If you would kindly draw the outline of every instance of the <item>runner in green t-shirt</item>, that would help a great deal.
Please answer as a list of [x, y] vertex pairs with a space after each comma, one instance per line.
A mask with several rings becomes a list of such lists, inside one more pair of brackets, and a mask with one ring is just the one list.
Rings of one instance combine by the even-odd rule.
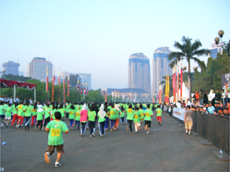
[[124, 123], [124, 119], [126, 112], [125, 108], [122, 106], [121, 107], [121, 116], [120, 114], [121, 120], [121, 125], [125, 124]]
[[47, 103], [45, 107], [44, 108], [44, 114], [45, 112], [44, 116], [45, 122], [44, 121], [44, 126], [42, 128], [43, 131], [44, 129], [49, 122], [50, 122], [50, 118], [52, 109], [51, 110], [50, 104]]
[[131, 135], [132, 133], [132, 125], [134, 117], [134, 112], [132, 108], [132, 104], [130, 104], [128, 109], [127, 112], [127, 120], [129, 125], [127, 127], [127, 131], [129, 127], [130, 129]]
[[145, 130], [147, 130], [147, 134], [148, 136], [151, 126], [151, 118], [153, 115], [153, 113], [151, 109], [150, 110], [150, 106], [148, 103], [147, 108], [144, 112], [145, 116], [144, 118], [145, 124]]
[[101, 137], [104, 137], [105, 133], [105, 126], [104, 128], [106, 119], [106, 113], [104, 109], [104, 104], [101, 104], [100, 109], [97, 115], [98, 116], [99, 128], [99, 133]]
[[140, 120], [141, 130], [142, 128], [144, 118], [144, 114], [143, 105], [141, 103], [139, 106]]
[[26, 107], [25, 105], [25, 119], [26, 117], [25, 130], [29, 129], [27, 130], [29, 130], [30, 126], [29, 128], [29, 124], [31, 117], [33, 108], [32, 104], [31, 106], [29, 102], [28, 102]]
[[161, 126], [162, 120], [161, 118], [162, 114], [162, 110], [159, 105], [156, 110], [156, 113], [158, 124], [159, 125]]
[[88, 121], [90, 133], [90, 137], [94, 136], [95, 138], [95, 119], [96, 115], [95, 106], [97, 105], [93, 104], [89, 107], [88, 116]]
[[77, 129], [80, 130], [80, 115], [81, 107], [79, 105], [75, 108], [77, 108], [75, 112], [75, 128], [77, 125]]
[[115, 122], [116, 116], [116, 109], [114, 108], [114, 104], [111, 104], [111, 108], [109, 113], [111, 124], [111, 131], [115, 130], [114, 129]]
[[11, 118], [12, 109], [9, 105], [8, 103], [7, 106], [6, 105], [4, 111], [5, 109], [5, 119], [6, 127], [8, 127], [9, 122]]
[[16, 127], [18, 130], [20, 126], [20, 123], [22, 123], [24, 119], [23, 114], [25, 110], [25, 108], [22, 101], [20, 103], [16, 108], [18, 112], [18, 121]]
[[74, 105], [71, 105], [69, 111], [69, 117], [71, 130], [73, 130], [74, 126], [74, 120], [75, 114], [74, 116], [75, 112], [75, 108]]
[[45, 160], [47, 163], [51, 163], [50, 162], [49, 156], [53, 154], [56, 147], [57, 154], [57, 158], [55, 162], [55, 167], [60, 167], [61, 165], [60, 161], [61, 157], [64, 152], [63, 147], [64, 142], [62, 134], [62, 132], [66, 132], [64, 133], [68, 134], [69, 130], [66, 124], [62, 121], [61, 120], [61, 113], [57, 111], [56, 113], [55, 111], [55, 120], [49, 122], [45, 129], [48, 134], [48, 147], [45, 154], [44, 153]]
[[11, 127], [12, 129], [15, 123], [16, 126], [15, 121], [18, 120], [17, 109], [16, 110], [17, 103], [16, 102], [10, 107], [12, 108], [13, 118], [11, 123]]
[[42, 125], [43, 127], [42, 123], [43, 125], [43, 120], [44, 112], [43, 107], [40, 103], [38, 106], [37, 115], [37, 123], [35, 127], [35, 131], [40, 124], [40, 130], [42, 130]]
[[137, 134], [140, 126], [140, 116], [139, 109], [140, 108], [136, 107], [135, 106], [134, 117], [135, 131]]
[[5, 122], [4, 119], [5, 118], [4, 113], [4, 108], [3, 101], [1, 101], [0, 104], [0, 112], [1, 122], [1, 126], [4, 126], [3, 122], [4, 123]]

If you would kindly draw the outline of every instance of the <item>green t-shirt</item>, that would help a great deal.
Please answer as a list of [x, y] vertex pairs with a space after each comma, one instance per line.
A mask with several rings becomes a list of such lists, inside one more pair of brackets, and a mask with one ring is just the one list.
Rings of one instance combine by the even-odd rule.
[[37, 121], [42, 120], [43, 120], [43, 117], [44, 111], [40, 112], [37, 112]]
[[6, 110], [5, 115], [7, 117], [11, 117], [12, 108], [8, 106], [7, 108], [6, 106], [5, 112]]
[[74, 119], [75, 111], [76, 110], [70, 109], [69, 112], [69, 119]]
[[25, 117], [30, 117], [31, 116], [33, 107], [30, 105], [25, 107], [26, 112], [25, 113]]
[[144, 111], [145, 115], [144, 120], [147, 121], [151, 121], [151, 116], [153, 116], [153, 114], [152, 110], [148, 109], [147, 109]]
[[17, 114], [17, 111], [14, 103], [11, 107], [12, 108], [12, 112], [13, 114]]
[[75, 119], [76, 121], [80, 121], [80, 111], [82, 110], [78, 109], [80, 110], [76, 110], [75, 113]]
[[45, 119], [47, 119], [49, 116], [50, 118], [51, 108], [46, 106], [44, 110], [45, 115]]
[[37, 114], [37, 109], [39, 108], [35, 109], [33, 108], [32, 112], [32, 116], [38, 115]]
[[2, 105], [0, 105], [0, 115], [4, 115], [4, 106]]
[[21, 104], [17, 106], [18, 112], [18, 116], [23, 116], [24, 107], [25, 106]]
[[62, 132], [65, 132], [69, 130], [66, 124], [62, 121], [58, 120], [54, 120], [54, 121], [49, 122], [47, 126], [45, 127], [48, 128], [49, 128], [48, 141], [48, 145], [52, 145], [55, 146], [64, 144], [63, 135], [62, 137]]
[[121, 117], [125, 117], [125, 110], [121, 113]]
[[130, 108], [128, 108], [127, 113], [127, 120], [133, 120], [134, 116], [134, 111]]
[[88, 121], [93, 121], [94, 122], [95, 121], [96, 113], [95, 111], [90, 111], [89, 109], [88, 114]]
[[144, 110], [143, 109], [139, 109], [140, 117], [141, 120], [144, 119]]
[[106, 120], [104, 116], [104, 118], [101, 118], [99, 114], [97, 114], [98, 118], [98, 122], [101, 123], [99, 122], [104, 122]]
[[134, 111], [134, 122], [140, 122], [140, 115], [139, 111]]
[[56, 111], [60, 111], [60, 108], [59, 110], [53, 109], [52, 112], [52, 117], [54, 121], [55, 117], [55, 113]]
[[162, 116], [162, 109], [158, 108], [156, 110], [156, 116]]
[[110, 120], [115, 120], [117, 115], [116, 110], [117, 109], [111, 108], [110, 111]]

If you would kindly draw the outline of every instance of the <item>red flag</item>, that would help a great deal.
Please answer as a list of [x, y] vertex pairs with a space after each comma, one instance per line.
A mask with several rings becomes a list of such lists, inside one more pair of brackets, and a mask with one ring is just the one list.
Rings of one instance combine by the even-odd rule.
[[52, 89], [52, 102], [54, 102], [54, 86], [55, 80], [55, 76], [53, 76], [53, 80]]
[[58, 86], [60, 86], [60, 77], [59, 75], [58, 82]]
[[77, 91], [79, 92], [79, 84], [77, 87]]
[[176, 89], [177, 95], [177, 101], [179, 101], [179, 68], [178, 66], [177, 77], [177, 85]]
[[84, 88], [84, 94], [86, 94], [86, 88]]
[[175, 100], [176, 92], [176, 73], [174, 73], [172, 79], [173, 95]]
[[87, 96], [88, 94], [88, 87], [87, 89]]
[[180, 82], [180, 86], [181, 84], [180, 89], [180, 96], [182, 99], [182, 91], [183, 77], [183, 69], [181, 67], [181, 71]]
[[65, 78], [63, 81], [63, 100], [65, 104]]
[[81, 95], [82, 93], [82, 87], [81, 89]]
[[48, 92], [48, 75], [46, 78], [46, 92]]
[[67, 95], [69, 98], [69, 79], [68, 82], [67, 91]]

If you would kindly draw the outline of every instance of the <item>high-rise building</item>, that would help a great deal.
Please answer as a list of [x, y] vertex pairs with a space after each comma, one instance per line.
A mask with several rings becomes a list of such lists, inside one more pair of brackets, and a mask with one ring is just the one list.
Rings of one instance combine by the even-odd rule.
[[49, 82], [52, 78], [53, 74], [53, 64], [51, 62], [47, 61], [46, 62], [46, 58], [38, 57], [34, 57], [30, 63], [28, 65], [28, 77], [30, 77], [34, 79], [37, 79], [41, 81], [43, 80], [45, 83], [46, 79], [47, 68], [48, 66], [48, 74]]
[[[78, 79], [80, 83], [86, 87], [88, 86], [88, 90], [91, 90], [91, 74], [79, 73], [74, 73], [62, 72], [61, 75], [61, 82], [63, 82], [63, 77], [68, 77], [68, 75], [78, 75]], [[78, 84], [76, 81], [75, 86]]]
[[168, 56], [170, 52], [169, 48], [167, 47], [160, 47], [155, 50], [153, 54], [153, 69], [152, 92], [154, 94], [158, 92], [159, 90], [159, 83], [163, 80], [163, 76], [170, 75], [172, 75], [172, 70], [169, 66], [170, 62], [170, 60], [168, 60]]
[[[210, 50], [210, 54], [209, 52], [208, 57], [212, 57], [214, 59], [218, 58], [217, 57], [218, 52], [219, 53], [222, 54], [223, 48], [219, 46], [218, 46], [214, 43], [212, 43], [211, 46], [212, 48], [208, 50]], [[224, 43], [219, 43], [222, 44]]]
[[20, 64], [18, 63], [16, 63], [12, 61], [8, 61], [8, 62], [3, 63], [3, 66], [5, 70], [5, 75], [10, 74], [15, 75], [19, 75], [19, 68]]
[[150, 83], [150, 66], [149, 59], [142, 53], [134, 53], [136, 54], [132, 54], [129, 58], [128, 73], [128, 88], [139, 88], [144, 90], [148, 92], [149, 93], [151, 92]]

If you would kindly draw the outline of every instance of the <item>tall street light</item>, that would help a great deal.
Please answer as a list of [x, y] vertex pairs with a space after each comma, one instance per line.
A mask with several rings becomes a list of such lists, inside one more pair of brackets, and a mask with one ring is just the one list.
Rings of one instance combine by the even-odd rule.
[[[222, 41], [222, 38], [224, 34], [224, 31], [223, 30], [219, 30], [218, 35], [220, 36], [218, 37], [217, 37], [214, 39], [215, 43], [217, 46], [222, 48], [226, 50], [228, 54], [229, 57], [230, 55], [230, 47], [229, 49], [230, 43], [230, 39], [228, 44], [226, 41]], [[220, 43], [222, 44], [219, 44]]]

